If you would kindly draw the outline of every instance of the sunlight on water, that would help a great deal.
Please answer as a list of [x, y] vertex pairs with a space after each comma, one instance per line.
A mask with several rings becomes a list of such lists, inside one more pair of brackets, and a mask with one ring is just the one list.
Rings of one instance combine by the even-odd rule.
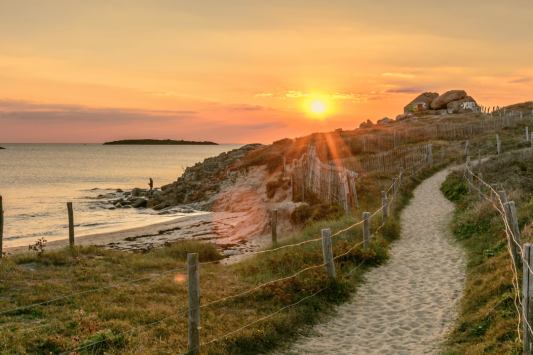
[[150, 177], [154, 180], [154, 186], [159, 187], [176, 180], [182, 173], [184, 167], [193, 165], [205, 159], [242, 146], [230, 144], [214, 146], [105, 146], [98, 144], [1, 144], [8, 149], [0, 151], [0, 194], [3, 198], [5, 215], [4, 238], [4, 247], [27, 245], [42, 237], [49, 241], [68, 238], [68, 222], [66, 202], [73, 202], [76, 237], [91, 234], [131, 228], [163, 221], [181, 216], [179, 214], [160, 216], [150, 209], [127, 209], [107, 210], [111, 205], [106, 198], [97, 199], [98, 195], [113, 193], [118, 189], [128, 190], [135, 187], [146, 188]]

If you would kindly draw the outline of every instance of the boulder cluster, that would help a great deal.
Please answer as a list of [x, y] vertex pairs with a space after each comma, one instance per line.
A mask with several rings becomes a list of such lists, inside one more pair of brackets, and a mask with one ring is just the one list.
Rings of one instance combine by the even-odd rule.
[[426, 92], [421, 94], [404, 107], [404, 113], [417, 113], [415, 112], [436, 113], [430, 111], [440, 111], [437, 113], [458, 113], [471, 112], [477, 105], [476, 101], [463, 90], [451, 90], [439, 95], [438, 93]]
[[[397, 116], [395, 120], [386, 117], [377, 121], [377, 125], [387, 125], [399, 121], [409, 122], [418, 120], [417, 113], [433, 115], [438, 115], [459, 113], [472, 112], [478, 107], [477, 102], [463, 90], [450, 90], [441, 95], [433, 92], [426, 92], [421, 94], [404, 107], [404, 113]], [[373, 126], [372, 121], [368, 120], [360, 124], [359, 128], [369, 128]]]
[[155, 189], [151, 192], [146, 189], [137, 188], [124, 192], [117, 190], [117, 192], [122, 192], [120, 198], [108, 201], [114, 205], [109, 209], [124, 208], [138, 208], [151, 207], [155, 210], [162, 210], [172, 206], [180, 205], [184, 205], [185, 208], [178, 211], [183, 213], [192, 212], [196, 209], [202, 209], [206, 210], [210, 208], [208, 201], [218, 193], [220, 189], [220, 182], [226, 180], [235, 181], [238, 171], [229, 172], [229, 168], [251, 152], [263, 146], [261, 144], [249, 144], [240, 148], [225, 152], [215, 157], [205, 159], [202, 163], [197, 163], [191, 167], [187, 167], [183, 175], [173, 183], [161, 186], [161, 189]]

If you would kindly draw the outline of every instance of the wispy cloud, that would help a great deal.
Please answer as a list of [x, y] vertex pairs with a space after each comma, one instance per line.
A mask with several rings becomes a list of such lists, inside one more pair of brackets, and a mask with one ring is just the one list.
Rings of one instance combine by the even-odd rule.
[[406, 93], [410, 94], [417, 93], [421, 93], [425, 91], [427, 91], [426, 90], [418, 88], [398, 88], [394, 89], [390, 89], [385, 91], [387, 93]]
[[513, 80], [507, 82], [509, 83], [527, 83], [532, 81], [532, 79], [530, 78], [518, 78], [520, 79], [517, 79]]
[[199, 112], [195, 111], [181, 110], [159, 110], [136, 108], [93, 108], [80, 105], [56, 104], [50, 104], [18, 100], [0, 100], [0, 116], [6, 118], [12, 118], [38, 120], [58, 120], [81, 121], [99, 121], [111, 119], [118, 120], [136, 120], [160, 118], [160, 119], [191, 118], [195, 117]]
[[268, 108], [262, 105], [256, 105], [242, 104], [238, 103], [240, 104], [233, 104], [227, 105], [227, 110], [230, 111], [259, 111], [268, 110]]
[[380, 75], [388, 77], [410, 78], [414, 78], [416, 76], [412, 74], [398, 73], [383, 73]]
[[[374, 100], [378, 100], [381, 98], [374, 92], [369, 93], [346, 93], [324, 94], [320, 94], [319, 96], [331, 99], [332, 100], [350, 100], [354, 103], [362, 103]], [[255, 95], [255, 97], [259, 97], [279, 99], [301, 98], [305, 97], [309, 97], [313, 95], [309, 93], [304, 93], [300, 91], [286, 91], [288, 92], [276, 93], [277, 94], [269, 93], [260, 93]]]

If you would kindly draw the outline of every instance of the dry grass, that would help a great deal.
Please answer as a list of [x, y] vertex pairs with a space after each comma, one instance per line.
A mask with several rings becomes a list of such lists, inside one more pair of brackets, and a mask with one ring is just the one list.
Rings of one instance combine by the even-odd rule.
[[[460, 318], [449, 337], [447, 354], [515, 354], [522, 353], [522, 344], [518, 339], [518, 316], [516, 305], [522, 294], [517, 294], [512, 284], [513, 275], [502, 218], [489, 201], [479, 202], [477, 192], [469, 194], [461, 172], [455, 172], [448, 177], [442, 188], [444, 193], [458, 205], [454, 226], [454, 234], [467, 250], [468, 260], [468, 271], [465, 290], [461, 303]], [[497, 159], [492, 159], [482, 165], [484, 180], [506, 190], [509, 201], [514, 201], [516, 205], [522, 242], [532, 241], [533, 221], [533, 185], [530, 181], [530, 175], [533, 168], [533, 158], [528, 154], [525, 158], [523, 153], [510, 153]], [[521, 290], [522, 271], [518, 270], [518, 283]]]

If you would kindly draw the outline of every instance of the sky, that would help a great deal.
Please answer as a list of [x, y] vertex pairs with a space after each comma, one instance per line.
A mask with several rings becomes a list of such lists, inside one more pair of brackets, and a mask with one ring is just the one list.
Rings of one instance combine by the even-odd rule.
[[[467, 1], [390, 0], [284, 1], [215, 0], [87, 1], [65, 0], [0, 0], [0, 143], [92, 143], [121, 139], [167, 139], [206, 140], [221, 143], [267, 143], [284, 138], [337, 129], [354, 129], [369, 118], [373, 122], [384, 117], [395, 118], [414, 97], [425, 91], [442, 93], [454, 89], [466, 90], [481, 106], [500, 106], [533, 100], [533, 26], [531, 22], [532, 1], [471, 0]], [[323, 101], [326, 107], [322, 114], [314, 114], [310, 108], [313, 101]]]

